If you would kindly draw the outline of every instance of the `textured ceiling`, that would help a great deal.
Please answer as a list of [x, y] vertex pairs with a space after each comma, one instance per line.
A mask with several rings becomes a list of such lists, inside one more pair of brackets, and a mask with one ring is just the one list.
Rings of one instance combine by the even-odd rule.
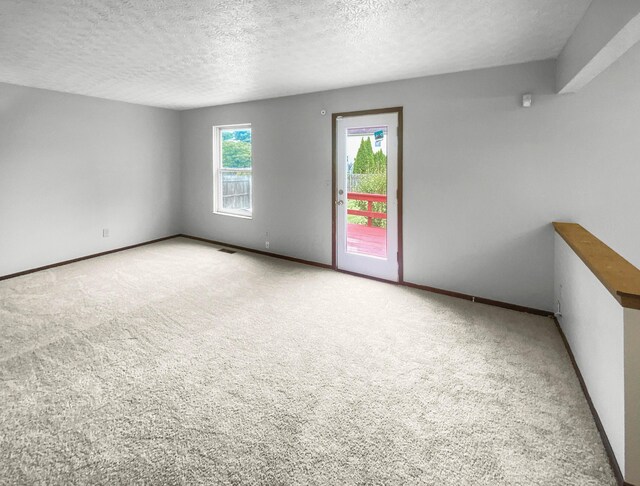
[[584, 13], [591, 0], [136, 0], [0, 0], [0, 81], [162, 107], [182, 109], [293, 94], [556, 57]]

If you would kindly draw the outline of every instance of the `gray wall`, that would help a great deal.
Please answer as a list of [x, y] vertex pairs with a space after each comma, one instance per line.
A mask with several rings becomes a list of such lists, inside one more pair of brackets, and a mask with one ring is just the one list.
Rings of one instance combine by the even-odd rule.
[[[553, 309], [553, 220], [578, 221], [636, 265], [640, 267], [640, 225], [637, 218], [640, 141], [640, 92], [637, 88], [640, 49], [638, 45], [577, 95], [554, 95], [555, 61], [546, 61], [225, 106], [179, 112], [2, 84], [0, 86], [0, 275], [181, 232], [264, 250], [265, 231], [270, 231], [270, 251], [324, 263], [331, 261], [331, 112], [401, 105], [405, 109], [404, 248], [406, 281], [544, 309]], [[253, 123], [255, 166], [254, 219], [248, 220], [212, 214], [212, 128], [213, 124]], [[526, 110], [519, 106], [520, 95], [534, 92], [534, 106]], [[102, 227], [109, 227], [113, 236], [102, 239]]]
[[[6, 274], [170, 235], [178, 231], [180, 159], [179, 113], [172, 111], [0, 83], [0, 276]], [[102, 228], [110, 228], [110, 238], [102, 238]]]
[[[545, 61], [305, 95], [194, 110], [182, 112], [182, 228], [185, 233], [264, 250], [264, 232], [270, 231], [270, 251], [324, 263], [331, 263], [331, 113], [392, 106], [404, 106], [404, 247], [405, 279], [412, 282], [543, 309], [553, 310], [554, 238], [550, 223], [555, 220], [578, 221], [636, 264], [640, 266], [640, 228], [638, 224], [640, 165], [637, 161], [640, 150], [640, 97], [634, 65], [640, 65], [640, 51], [636, 48], [577, 95], [555, 96], [555, 61]], [[252, 122], [253, 126], [254, 154], [254, 219], [246, 220], [212, 214], [212, 125]], [[524, 110], [519, 104], [522, 93], [534, 92], [534, 107]]]

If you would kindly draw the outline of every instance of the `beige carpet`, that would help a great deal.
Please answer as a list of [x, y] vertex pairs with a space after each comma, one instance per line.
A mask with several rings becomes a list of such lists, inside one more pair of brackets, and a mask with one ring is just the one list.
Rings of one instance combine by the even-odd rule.
[[209, 245], [180, 238], [0, 282], [0, 484], [303, 484], [334, 485], [369, 484], [480, 485], [615, 485], [614, 480], [590, 412], [559, 336], [551, 320], [246, 253], [226, 254]]

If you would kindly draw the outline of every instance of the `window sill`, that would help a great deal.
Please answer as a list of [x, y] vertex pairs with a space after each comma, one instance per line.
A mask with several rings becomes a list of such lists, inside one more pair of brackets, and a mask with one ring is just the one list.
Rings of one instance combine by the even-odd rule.
[[247, 215], [231, 213], [227, 212], [213, 211], [213, 214], [216, 215], [226, 216], [238, 218], [242, 219], [246, 219], [250, 220], [253, 219], [252, 213], [251, 215]]

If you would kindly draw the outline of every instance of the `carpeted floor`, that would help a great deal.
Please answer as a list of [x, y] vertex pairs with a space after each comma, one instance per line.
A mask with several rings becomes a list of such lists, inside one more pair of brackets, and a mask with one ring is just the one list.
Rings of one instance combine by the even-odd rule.
[[247, 253], [225, 254], [210, 245], [179, 238], [0, 282], [0, 484], [133, 484], [396, 485], [611, 485], [615, 482], [590, 412], [556, 328], [551, 320]]

